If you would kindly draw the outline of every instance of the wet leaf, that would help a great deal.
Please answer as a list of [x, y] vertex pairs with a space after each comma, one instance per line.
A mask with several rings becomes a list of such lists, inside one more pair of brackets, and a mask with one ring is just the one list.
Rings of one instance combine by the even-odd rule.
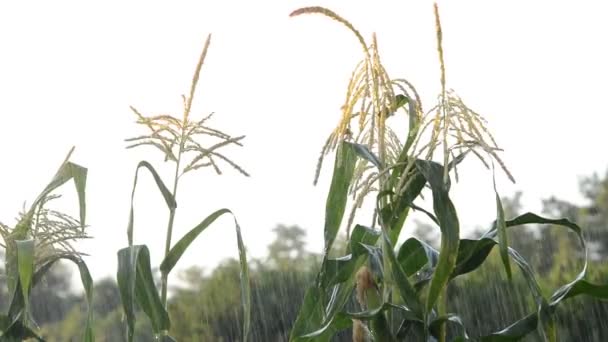
[[459, 245], [459, 223], [455, 208], [450, 199], [448, 194], [449, 184], [445, 184], [443, 178], [444, 172], [444, 168], [439, 164], [429, 161], [417, 160], [416, 167], [428, 182], [431, 187], [433, 196], [433, 206], [435, 214], [440, 224], [440, 228], [442, 233], [439, 258], [432, 277], [426, 304], [426, 312], [429, 313], [447, 284], [455, 266], [457, 258]]
[[140, 161], [136, 169], [133, 186], [131, 197], [130, 211], [127, 232], [128, 237], [129, 245], [132, 245], [133, 241], [134, 210], [134, 199], [136, 187], [137, 186], [138, 174], [139, 169], [143, 167], [149, 171], [153, 177], [157, 186], [163, 197], [169, 210], [174, 210], [177, 205], [174, 197], [170, 190], [166, 186], [152, 165], [145, 161]]
[[230, 210], [226, 209], [220, 209], [209, 216], [183, 236], [171, 249], [164, 259], [160, 266], [161, 272], [168, 275], [173, 268], [182, 256], [198, 236], [214, 222], [218, 218], [224, 214], [229, 214], [233, 216], [237, 238], [237, 244], [239, 255], [241, 268], [240, 272], [241, 284], [241, 297], [244, 315], [243, 340], [247, 341], [250, 329], [251, 313], [251, 293], [249, 281], [249, 272], [246, 254], [246, 250], [242, 239], [241, 230], [236, 218]]
[[344, 215], [348, 194], [348, 189], [352, 180], [353, 175], [356, 162], [356, 153], [353, 145], [344, 142], [339, 145], [336, 155], [333, 175], [326, 203], [325, 224], [324, 232], [325, 240], [325, 254], [329, 252], [337, 234]]
[[170, 321], [169, 316], [162, 303], [154, 282], [150, 265], [150, 258], [148, 248], [144, 245], [136, 245], [118, 250], [118, 263], [117, 280], [124, 312], [127, 322], [127, 335], [129, 342], [133, 341], [135, 325], [135, 304], [137, 303], [142, 309], [150, 320], [154, 333], [159, 334], [163, 331], [168, 331], [170, 327]]

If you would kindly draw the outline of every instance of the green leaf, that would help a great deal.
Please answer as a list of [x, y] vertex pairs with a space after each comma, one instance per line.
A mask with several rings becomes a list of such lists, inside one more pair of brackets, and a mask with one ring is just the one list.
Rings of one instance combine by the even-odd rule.
[[406, 96], [402, 94], [397, 94], [395, 97], [393, 107], [393, 112], [409, 103], [410, 101], [410, 99]]
[[401, 246], [397, 256], [397, 260], [403, 269], [403, 270], [408, 277], [414, 274], [427, 264], [431, 269], [436, 266], [439, 256], [439, 252], [434, 249], [433, 247], [422, 241], [412, 237], [406, 240]]
[[[394, 188], [401, 177], [411, 177], [408, 181], [410, 185], [397, 196], [387, 205], [381, 208], [380, 215], [384, 222], [387, 222], [390, 232], [391, 243], [394, 245], [396, 244], [405, 221], [409, 212], [409, 208], [415, 208], [413, 201], [419, 196], [427, 181], [417, 168], [413, 168], [408, 175], [403, 175], [405, 168], [405, 164], [408, 159], [407, 153], [403, 150], [397, 163], [399, 166], [394, 167], [389, 180], [389, 184], [390, 188]], [[456, 165], [462, 162], [467, 153], [466, 152], [459, 155], [448, 164], [448, 170], [450, 170]], [[394, 192], [389, 191], [388, 193], [394, 196]], [[449, 191], [449, 182], [446, 189]], [[418, 161], [425, 162], [423, 159]], [[435, 221], [437, 219], [431, 218]]]
[[[197, 237], [217, 219], [224, 214], [233, 214], [229, 209], [220, 209], [211, 214], [200, 223], [183, 236], [171, 249], [162, 262], [160, 266], [161, 272], [167, 274], [171, 271], [188, 248]], [[238, 224], [235, 222], [238, 232]]]
[[170, 321], [169, 316], [161, 301], [153, 279], [150, 264], [149, 249], [144, 245], [135, 245], [118, 250], [118, 263], [117, 280], [122, 303], [127, 322], [127, 326], [128, 342], [133, 341], [135, 322], [135, 302], [139, 305], [150, 320], [153, 330], [155, 334], [161, 334], [161, 332], [168, 331], [170, 327]]
[[335, 259], [326, 259], [323, 264], [320, 273], [320, 281], [321, 287], [326, 288], [345, 281], [352, 277], [363, 263], [365, 259], [364, 257], [370, 254], [373, 249], [380, 234], [379, 232], [361, 225], [356, 225], [351, 236], [349, 244], [351, 254]]
[[128, 240], [130, 247], [133, 243], [133, 235], [134, 213], [134, 199], [138, 176], [138, 172], [141, 167], [146, 168], [152, 175], [154, 179], [156, 184], [162, 195], [165, 200], [166, 204], [170, 211], [173, 211], [177, 206], [174, 196], [166, 186], [152, 165], [145, 161], [140, 161], [136, 169], [133, 186], [131, 198], [131, 204], [128, 225], [127, 230]]
[[83, 167], [68, 161], [74, 148], [72, 148], [52, 179], [34, 201], [25, 215], [20, 220], [11, 234], [14, 239], [24, 239], [31, 228], [31, 221], [38, 205], [53, 191], [73, 178], [75, 184], [79, 201], [80, 223], [84, 230], [86, 215], [86, 208], [85, 193], [87, 174], [87, 169]]
[[324, 229], [325, 245], [325, 255], [328, 254], [334, 241], [340, 227], [344, 214], [346, 206], [348, 194], [348, 189], [352, 179], [356, 162], [356, 152], [352, 144], [342, 142], [338, 147], [336, 154], [332, 179], [326, 203], [325, 225]]
[[382, 164], [377, 156], [372, 153], [368, 148], [367, 146], [360, 144], [355, 143], [343, 142], [343, 143], [348, 145], [351, 146], [358, 156], [370, 162], [380, 170], [384, 169], [383, 168]]
[[480, 338], [480, 342], [513, 342], [521, 340], [524, 337], [537, 328], [538, 318], [536, 314], [531, 314], [523, 318], [502, 330]]
[[456, 266], [451, 276], [451, 278], [474, 271], [476, 269], [483, 263], [497, 242], [490, 238], [482, 238], [478, 240], [460, 239], [459, 248]]
[[224, 214], [230, 214], [233, 216], [237, 238], [237, 244], [239, 255], [241, 268], [240, 272], [241, 284], [241, 296], [244, 315], [243, 340], [246, 341], [249, 335], [250, 330], [251, 312], [251, 293], [249, 281], [249, 273], [245, 247], [242, 238], [240, 227], [233, 213], [227, 209], [220, 209], [210, 215], [187, 233], [173, 246], [160, 265], [160, 269], [162, 273], [168, 275], [188, 248], [197, 237], [218, 218]]
[[497, 215], [496, 224], [498, 232], [498, 238], [500, 254], [502, 260], [509, 280], [513, 279], [510, 265], [509, 261], [508, 250], [508, 239], [506, 223], [505, 221], [504, 212], [500, 197], [496, 191], [496, 187], [494, 183], [495, 195], [496, 199]]
[[[304, 341], [328, 341], [337, 332], [351, 327], [353, 319], [364, 321], [373, 321], [384, 312], [390, 310], [395, 310], [400, 311], [407, 320], [411, 322], [422, 322], [411, 310], [405, 306], [392, 304], [393, 303], [385, 303], [372, 309], [358, 312], [353, 312], [343, 311], [338, 313], [330, 320], [313, 332], [300, 336], [294, 340], [299, 342]], [[386, 340], [378, 340], [382, 342]]]
[[302, 307], [299, 313], [290, 335], [290, 341], [295, 341], [300, 342], [304, 341], [327, 342], [331, 341], [332, 337], [339, 331], [350, 327], [351, 321], [339, 314], [343, 308], [351, 294], [354, 283], [354, 278], [352, 277], [346, 282], [334, 285], [331, 289], [329, 298], [325, 305], [325, 291], [317, 286], [313, 287], [308, 290]]
[[36, 286], [53, 264], [59, 260], [63, 259], [71, 261], [78, 266], [81, 282], [85, 291], [85, 296], [87, 303], [87, 317], [83, 339], [84, 342], [94, 342], [93, 323], [93, 311], [92, 307], [93, 299], [93, 281], [87, 266], [85, 262], [81, 258], [74, 255], [56, 255], [49, 259], [41, 266], [37, 269], [33, 276], [32, 285]]
[[[355, 282], [354, 275], [359, 268], [365, 261], [370, 249], [365, 247], [373, 248], [381, 233], [377, 231], [357, 224], [353, 230], [349, 243], [351, 254], [337, 259], [324, 259], [321, 269], [317, 277], [317, 282], [307, 290], [302, 305], [290, 334], [290, 341], [300, 341], [309, 340], [310, 336], [305, 339], [302, 337], [317, 330], [314, 341], [329, 341], [336, 332], [351, 325], [348, 319], [348, 326], [344, 326], [339, 321], [334, 321], [335, 315], [343, 308], [351, 293]], [[326, 301], [326, 293], [330, 294]], [[322, 325], [326, 327], [319, 330]]]
[[438, 317], [433, 320], [429, 326], [429, 330], [434, 338], [439, 338], [440, 332], [440, 328], [442, 324], [450, 322], [455, 324], [459, 329], [459, 334], [462, 341], [468, 341], [469, 339], [466, 329], [462, 320], [458, 315], [454, 314], [446, 314], [448, 315]]
[[405, 144], [401, 154], [403, 155], [407, 155], [411, 146], [413, 143], [418, 133], [420, 126], [420, 120], [418, 116], [417, 109], [418, 105], [414, 99], [408, 99], [408, 111], [409, 119], [408, 136]]
[[429, 313], [433, 307], [446, 286], [454, 269], [457, 259], [460, 239], [459, 238], [459, 223], [455, 208], [448, 195], [449, 183], [444, 184], [443, 177], [444, 168], [439, 164], [431, 161], [417, 160], [416, 167], [428, 182], [431, 187], [433, 196], [433, 206], [435, 214], [440, 224], [440, 228], [442, 233], [440, 253], [436, 268], [431, 281], [426, 304], [426, 312]]
[[386, 248], [383, 249], [387, 254], [390, 267], [392, 271], [392, 275], [396, 282], [396, 285], [403, 300], [407, 307], [414, 313], [415, 317], [422, 319], [422, 306], [415, 290], [397, 259], [392, 248], [388, 234], [384, 231], [383, 236]]
[[562, 299], [563, 300], [582, 294], [590, 296], [597, 299], [604, 300], [608, 300], [608, 284], [602, 285], [593, 284], [589, 282], [584, 280], [580, 280], [573, 285], [567, 293]]
[[33, 330], [26, 326], [18, 319], [12, 319], [8, 316], [4, 315], [0, 315], [0, 340], [4, 342], [20, 342], [32, 338], [40, 342], [44, 342], [44, 339], [37, 335]]
[[26, 317], [30, 315], [29, 308], [29, 295], [31, 287], [33, 274], [34, 274], [34, 251], [35, 243], [33, 239], [26, 240], [16, 240], [17, 255], [19, 282], [21, 285], [21, 292], [23, 296], [25, 312]]
[[304, 299], [290, 333], [290, 341], [301, 341], [300, 337], [309, 332], [317, 326], [320, 325], [323, 319], [323, 298], [322, 289], [314, 285], [309, 287], [305, 294]]
[[[505, 342], [518, 341], [525, 336], [537, 328], [538, 321], [538, 317], [537, 313], [532, 313], [500, 331], [481, 338], [481, 342]], [[578, 295], [588, 295], [594, 298], [604, 300], [608, 300], [608, 285], [600, 285], [592, 284], [584, 280], [580, 280], [572, 287], [566, 296], [561, 299], [563, 300], [574, 297]], [[550, 308], [555, 308], [558, 303], [550, 304]]]

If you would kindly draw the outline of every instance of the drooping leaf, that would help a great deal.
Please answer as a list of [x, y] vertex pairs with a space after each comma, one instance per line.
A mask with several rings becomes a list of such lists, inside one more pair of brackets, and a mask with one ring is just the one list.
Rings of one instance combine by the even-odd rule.
[[496, 244], [496, 241], [490, 238], [482, 238], [478, 240], [460, 239], [459, 248], [456, 266], [451, 276], [453, 278], [459, 275], [465, 274], [475, 270], [483, 263]]
[[383, 237], [386, 248], [382, 249], [387, 253], [387, 256], [392, 273], [391, 273], [401, 296], [408, 309], [414, 313], [415, 317], [422, 320], [422, 313], [423, 315], [422, 307], [420, 300], [414, 288], [410, 282], [406, 274], [402, 268], [395, 255], [392, 247], [390, 243], [390, 238], [386, 232], [383, 232]]
[[142, 167], [146, 168], [152, 175], [158, 188], [163, 196], [169, 210], [172, 211], [175, 209], [177, 205], [174, 197], [170, 190], [166, 186], [152, 165], [145, 161], [140, 161], [136, 169], [133, 186], [131, 197], [131, 201], [129, 218], [127, 230], [128, 239], [129, 245], [133, 245], [133, 235], [134, 213], [134, 199], [136, 187], [137, 186], [138, 174], [139, 169]]
[[85, 193], [87, 173], [87, 169], [83, 167], [68, 161], [74, 148], [72, 148], [54, 176], [40, 194], [35, 199], [29, 209], [16, 225], [15, 229], [11, 234], [14, 239], [24, 239], [31, 226], [31, 221], [38, 205], [53, 191], [73, 178], [76, 187], [79, 203], [80, 222], [83, 229], [84, 229], [86, 217], [86, 208]]
[[7, 342], [20, 342], [29, 339], [34, 339], [39, 342], [44, 342], [45, 340], [34, 332], [33, 330], [23, 324], [20, 319], [13, 319], [6, 315], [0, 315], [0, 341]]
[[322, 266], [320, 273], [320, 283], [323, 288], [327, 288], [336, 284], [347, 281], [348, 278], [352, 277], [363, 263], [366, 256], [371, 253], [380, 235], [379, 232], [361, 225], [356, 225], [351, 236], [349, 243], [351, 254], [341, 257], [333, 259], [326, 259]]
[[459, 329], [459, 337], [461, 341], [468, 341], [469, 339], [466, 329], [462, 320], [458, 315], [454, 314], [447, 314], [447, 315], [435, 318], [429, 325], [429, 330], [434, 338], [439, 338], [440, 334], [440, 329], [441, 325], [450, 322], [457, 326]]
[[574, 297], [581, 294], [587, 295], [597, 299], [604, 300], [608, 300], [608, 284], [601, 285], [593, 284], [589, 282], [584, 280], [580, 280], [574, 284], [565, 296], [560, 299], [564, 300], [568, 298]]
[[304, 335], [295, 340], [299, 342], [308, 341], [327, 341], [336, 333], [341, 330], [351, 327], [353, 319], [364, 321], [374, 320], [379, 315], [388, 310], [395, 310], [401, 312], [405, 318], [413, 322], [421, 322], [411, 310], [405, 306], [389, 303], [385, 303], [372, 309], [358, 312], [343, 311], [336, 314], [333, 319], [309, 334]]
[[444, 173], [444, 168], [439, 164], [431, 161], [417, 160], [416, 167], [428, 182], [431, 187], [433, 196], [433, 206], [435, 214], [440, 224], [440, 228], [442, 233], [440, 254], [430, 285], [426, 305], [426, 313], [430, 312], [442, 292], [447, 285], [456, 263], [459, 245], [459, 223], [455, 208], [450, 199], [448, 194], [449, 184], [445, 184], [443, 179]]
[[376, 247], [374, 246], [380, 235], [378, 231], [357, 224], [353, 230], [349, 243], [351, 254], [337, 259], [325, 259], [319, 273], [317, 282], [307, 290], [303, 303], [290, 333], [290, 341], [306, 341], [310, 340], [319, 341], [330, 341], [332, 336], [338, 331], [350, 327], [350, 319], [344, 326], [344, 321], [335, 317], [343, 308], [352, 292], [355, 281], [355, 274]]
[[85, 291], [85, 297], [87, 304], [87, 317], [83, 339], [84, 342], [94, 342], [93, 323], [93, 311], [92, 307], [93, 301], [93, 281], [86, 263], [81, 258], [74, 255], [65, 254], [63, 255], [56, 255], [49, 259], [34, 272], [32, 283], [34, 288], [37, 285], [53, 264], [61, 259], [69, 260], [78, 266], [81, 282]]
[[397, 259], [403, 270], [408, 277], [420, 270], [423, 266], [428, 265], [431, 269], [436, 266], [439, 256], [439, 252], [434, 249], [433, 247], [422, 241], [412, 237], [406, 240], [401, 246], [397, 255]]
[[303, 301], [290, 333], [290, 341], [302, 341], [301, 337], [321, 325], [323, 319], [324, 307], [322, 302], [323, 300], [323, 296], [322, 289], [315, 285], [309, 287], [305, 294]]
[[169, 316], [162, 303], [153, 280], [148, 249], [145, 245], [136, 245], [118, 250], [118, 262], [117, 281], [124, 313], [127, 321], [127, 337], [129, 342], [133, 342], [135, 323], [135, 302], [139, 305], [150, 320], [153, 330], [155, 334], [161, 334], [161, 332], [168, 331], [170, 327], [170, 321]]
[[[409, 209], [414, 207], [413, 202], [420, 194], [426, 184], [427, 180], [420, 172], [417, 167], [412, 169], [407, 176], [403, 174], [408, 157], [404, 149], [401, 154], [398, 161], [392, 171], [388, 181], [390, 188], [394, 188], [401, 177], [408, 177], [409, 186], [396, 196], [393, 192], [388, 192], [396, 198], [381, 209], [380, 213], [381, 217], [387, 224], [390, 229], [390, 236], [392, 245], [396, 244], [405, 221], [409, 212]], [[450, 170], [463, 161], [467, 153], [467, 151], [455, 157], [448, 165], [448, 170]], [[447, 185], [447, 191], [449, 191], [449, 182]], [[427, 161], [420, 160], [422, 163]]]
[[377, 156], [370, 151], [367, 146], [360, 144], [355, 143], [343, 142], [343, 143], [351, 146], [357, 154], [360, 157], [370, 162], [380, 170], [384, 169], [383, 168], [382, 164]]
[[538, 318], [536, 313], [527, 316], [514, 323], [506, 328], [502, 330], [480, 338], [480, 342], [514, 342], [519, 340], [533, 331], [537, 328]]
[[185, 252], [198, 236], [218, 218], [224, 214], [230, 214], [233, 216], [237, 238], [237, 244], [240, 262], [241, 297], [244, 316], [243, 340], [247, 341], [250, 329], [251, 313], [251, 293], [249, 281], [249, 272], [246, 254], [246, 250], [243, 242], [240, 227], [233, 213], [227, 209], [220, 209], [209, 216], [183, 236], [170, 250], [161, 263], [160, 268], [162, 273], [168, 275], [173, 268]]

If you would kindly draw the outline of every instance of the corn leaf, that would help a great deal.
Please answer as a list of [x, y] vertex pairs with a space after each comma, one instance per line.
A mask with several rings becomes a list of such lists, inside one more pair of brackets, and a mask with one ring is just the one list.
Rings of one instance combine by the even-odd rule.
[[40, 342], [44, 342], [44, 339], [37, 335], [33, 330], [26, 326], [18, 319], [13, 319], [6, 315], [0, 315], [0, 340], [4, 342], [20, 342], [29, 339], [34, 339]]
[[34, 250], [35, 244], [33, 239], [29, 239], [27, 240], [19, 240], [15, 241], [17, 250], [17, 257], [18, 267], [19, 281], [24, 302], [25, 315], [29, 318], [29, 295], [31, 287], [33, 274], [34, 274]]
[[383, 236], [387, 248], [382, 249], [387, 253], [390, 267], [392, 271], [392, 275], [396, 282], [396, 285], [403, 300], [406, 305], [414, 314], [418, 319], [422, 319], [422, 306], [415, 290], [397, 259], [392, 248], [388, 234], [384, 231]]
[[433, 248], [433, 247], [422, 241], [412, 237], [406, 240], [401, 246], [397, 255], [397, 260], [404, 272], [408, 277], [420, 270], [423, 266], [428, 265], [431, 269], [436, 266], [439, 256], [439, 252]]
[[84, 342], [94, 342], [93, 327], [93, 311], [92, 307], [93, 301], [93, 281], [86, 263], [79, 257], [72, 255], [57, 255], [47, 261], [37, 269], [33, 276], [32, 285], [35, 286], [40, 282], [43, 277], [53, 264], [61, 259], [63, 259], [71, 261], [78, 266], [81, 282], [85, 291], [85, 296], [87, 303], [87, 317], [83, 339]]
[[162, 303], [153, 280], [150, 262], [149, 249], [144, 245], [133, 245], [118, 251], [118, 263], [117, 280], [124, 312], [127, 322], [127, 337], [129, 342], [133, 342], [135, 322], [135, 304], [137, 303], [142, 309], [150, 320], [154, 333], [158, 335], [169, 330], [170, 326], [170, 321], [169, 316]]
[[139, 169], [142, 167], [146, 168], [152, 175], [158, 188], [162, 195], [164, 199], [169, 210], [174, 210], [177, 206], [174, 196], [171, 192], [166, 186], [152, 165], [145, 161], [140, 161], [136, 169], [133, 186], [131, 198], [131, 202], [129, 218], [127, 230], [129, 245], [133, 245], [134, 206], [134, 200], [135, 192], [137, 184], [138, 176]]
[[440, 333], [440, 328], [442, 324], [448, 323], [452, 323], [458, 327], [459, 333], [459, 341], [468, 341], [469, 339], [466, 329], [462, 320], [458, 315], [452, 314], [446, 314], [448, 315], [441, 316], [436, 318], [430, 323], [429, 330], [432, 336], [439, 339]]
[[332, 336], [338, 331], [350, 327], [350, 320], [345, 324], [340, 318], [336, 319], [336, 315], [342, 310], [350, 295], [355, 282], [355, 273], [364, 262], [380, 235], [377, 231], [357, 224], [353, 230], [349, 243], [351, 254], [337, 259], [325, 259], [319, 272], [317, 282], [307, 290], [302, 305], [290, 334], [290, 341], [330, 341]]
[[242, 238], [240, 227], [233, 213], [227, 209], [220, 209], [210, 215], [195, 227], [187, 233], [173, 246], [160, 265], [160, 271], [164, 274], [168, 275], [188, 248], [200, 234], [218, 218], [224, 214], [231, 214], [234, 219], [241, 268], [240, 272], [241, 284], [241, 297], [244, 315], [243, 340], [247, 341], [250, 329], [251, 313], [251, 293], [249, 281], [249, 273], [246, 255], [246, 250]]
[[498, 238], [500, 255], [507, 274], [508, 279], [511, 280], [512, 276], [508, 252], [508, 237], [506, 224], [504, 215], [504, 211], [500, 197], [496, 188], [496, 184], [495, 179], [493, 174], [493, 185], [495, 193], [497, 213], [496, 224], [497, 229], [498, 233]]
[[459, 240], [459, 223], [455, 208], [450, 199], [448, 194], [449, 188], [449, 183], [444, 185], [444, 168], [439, 164], [431, 161], [417, 160], [415, 166], [428, 182], [431, 187], [433, 196], [433, 206], [435, 214], [439, 222], [442, 234], [439, 258], [431, 281], [425, 309], [428, 314], [438, 299], [441, 293], [447, 285], [456, 263], [458, 252]]
[[326, 203], [326, 209], [324, 233], [325, 241], [325, 254], [328, 254], [337, 234], [344, 215], [348, 195], [348, 191], [353, 175], [356, 162], [356, 152], [352, 144], [342, 142], [337, 149], [332, 180]]

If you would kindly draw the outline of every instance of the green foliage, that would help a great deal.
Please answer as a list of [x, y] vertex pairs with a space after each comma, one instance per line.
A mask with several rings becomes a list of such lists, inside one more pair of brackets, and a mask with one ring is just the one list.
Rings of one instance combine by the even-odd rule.
[[[304, 7], [293, 12], [292, 16], [310, 13], [324, 15], [345, 25], [363, 45], [365, 60], [357, 66], [347, 90], [347, 104], [343, 109], [342, 118], [323, 149], [322, 157], [331, 149], [337, 148], [333, 175], [328, 195], [325, 219], [325, 253], [318, 276], [308, 290], [290, 336], [290, 341], [328, 341], [340, 330], [353, 326], [353, 339], [383, 341], [401, 340], [446, 341], [449, 337], [456, 341], [470, 340], [468, 330], [459, 314], [460, 307], [450, 307], [447, 292], [451, 281], [458, 276], [472, 272], [482, 266], [495, 245], [499, 245], [499, 252], [508, 278], [512, 279], [511, 260], [517, 266], [534, 299], [534, 310], [505, 329], [479, 336], [480, 341], [516, 341], [538, 330], [546, 341], [557, 341], [556, 309], [562, 300], [582, 294], [601, 299], [608, 297], [608, 286], [591, 284], [587, 281], [587, 248], [580, 227], [567, 219], [551, 219], [527, 213], [508, 220], [496, 187], [496, 220], [490, 229], [477, 239], [461, 239], [457, 212], [450, 198], [450, 175], [468, 152], [472, 153], [488, 166], [480, 150], [499, 164], [509, 178], [513, 177], [496, 153], [498, 149], [481, 116], [464, 105], [461, 100], [446, 88], [441, 26], [438, 9], [435, 4], [436, 26], [442, 90], [438, 104], [424, 117], [417, 93], [409, 82], [405, 82], [408, 88], [399, 86], [388, 77], [386, 70], [380, 63], [375, 36], [370, 47], [354, 26], [331, 10], [320, 7]], [[529, 262], [509, 245], [507, 229], [527, 224], [561, 226], [575, 234], [582, 250], [583, 269], [546, 296]], [[359, 197], [355, 196], [354, 208], [360, 207], [363, 196], [377, 190], [374, 224], [380, 227], [365, 229], [372, 235], [381, 235], [380, 239], [369, 244], [362, 243], [354, 232], [350, 238], [350, 255], [329, 259], [328, 253], [340, 227], [347, 202], [349, 185], [363, 183]], [[409, 240], [396, 254], [395, 245], [410, 208], [422, 211], [438, 225], [441, 233], [441, 244], [438, 251], [418, 240]], [[386, 110], [402, 108], [405, 103], [410, 105], [406, 113], [410, 118], [408, 142], [402, 145], [388, 126], [388, 119], [395, 117]], [[433, 214], [413, 204], [421, 196], [426, 185], [431, 189]], [[353, 288], [357, 290], [358, 311], [347, 308], [346, 304]], [[442, 146], [443, 164], [432, 161], [435, 150]], [[358, 117], [360, 134], [352, 136], [351, 121]], [[374, 270], [361, 281], [359, 274], [368, 268]], [[430, 137], [423, 135], [427, 127], [432, 127]], [[448, 324], [458, 327], [448, 335]], [[361, 110], [355, 112], [352, 107], [361, 102]], [[403, 93], [396, 95], [393, 86]], [[461, 151], [457, 158], [453, 151]], [[352, 221], [348, 220], [347, 233]], [[419, 144], [426, 137], [428, 142]]]
[[[244, 175], [249, 175], [239, 166], [217, 150], [228, 145], [242, 146], [240, 142], [245, 136], [234, 137], [205, 125], [212, 115], [193, 121], [190, 116], [192, 105], [202, 66], [208, 51], [211, 36], [208, 36], [194, 73], [188, 97], [183, 96], [184, 104], [183, 116], [181, 120], [169, 115], [145, 116], [131, 106], [138, 119], [137, 123], [149, 129], [149, 134], [127, 139], [131, 144], [126, 148], [142, 146], [151, 146], [161, 151], [165, 160], [175, 164], [175, 170], [172, 190], [170, 190], [152, 165], [144, 160], [139, 163], [136, 170], [131, 198], [130, 214], [127, 227], [128, 247], [118, 250], [118, 261], [117, 280], [127, 324], [127, 341], [134, 341], [137, 317], [135, 307], [139, 306], [150, 321], [155, 340], [174, 341], [168, 334], [171, 327], [171, 319], [167, 310], [168, 277], [172, 269], [198, 236], [212, 223], [223, 214], [231, 214], [234, 219], [240, 262], [241, 292], [242, 309], [244, 314], [243, 327], [243, 340], [247, 342], [250, 326], [250, 315], [251, 307], [248, 263], [239, 225], [231, 211], [227, 209], [221, 209], [210, 215], [181, 238], [175, 245], [171, 244], [174, 222], [177, 206], [176, 200], [179, 180], [186, 173], [209, 166], [213, 167], [217, 174], [222, 174], [216, 160], [222, 160]], [[153, 280], [147, 245], [133, 245], [134, 227], [134, 199], [139, 169], [143, 167], [151, 173], [158, 189], [161, 193], [169, 210], [164, 258], [160, 265], [161, 277], [160, 295]], [[219, 139], [219, 142], [209, 147], [196, 140], [202, 136]], [[194, 155], [189, 161], [185, 160], [187, 155]]]
[[[23, 213], [13, 229], [0, 223], [0, 233], [5, 243], [5, 268], [9, 298], [7, 315], [2, 315], [2, 326], [0, 330], [0, 338], [11, 340], [20, 340], [32, 337], [41, 340], [36, 332], [38, 328], [31, 305], [32, 291], [46, 275], [53, 264], [60, 259], [70, 260], [77, 265], [86, 294], [87, 303], [92, 303], [92, 280], [86, 265], [71, 243], [88, 236], [84, 233], [86, 212], [85, 195], [87, 169], [68, 161], [74, 149], [72, 149], [53, 178], [33, 202], [29, 209]], [[53, 192], [71, 179], [75, 183], [79, 201], [80, 222], [62, 213], [44, 208], [48, 202], [58, 197]], [[89, 306], [84, 327], [83, 341], [95, 341], [92, 332], [92, 312]]]

